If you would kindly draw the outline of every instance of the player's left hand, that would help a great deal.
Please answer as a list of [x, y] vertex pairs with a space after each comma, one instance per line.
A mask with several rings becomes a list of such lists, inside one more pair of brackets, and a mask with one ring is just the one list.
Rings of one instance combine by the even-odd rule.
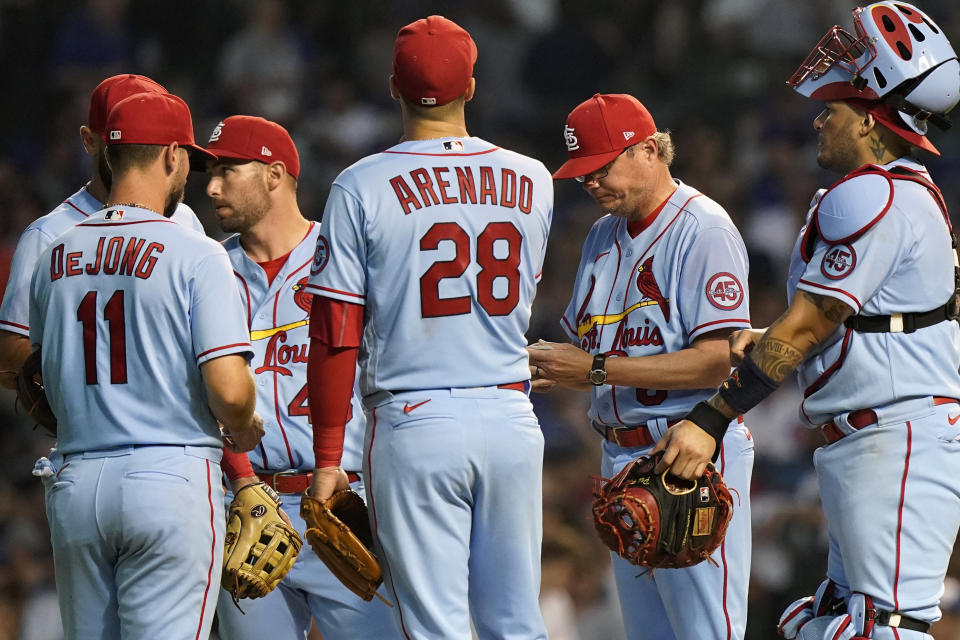
[[531, 378], [531, 392], [544, 393], [549, 392], [555, 388], [556, 382], [546, 377], [545, 373], [538, 365], [531, 365], [529, 366]]
[[540, 340], [536, 343], [527, 346], [530, 367], [535, 371], [538, 367], [540, 372], [539, 377], [549, 380], [558, 385], [570, 388], [581, 388], [587, 381], [587, 375], [592, 366], [593, 356], [574, 345], [565, 343], [556, 343]]
[[350, 488], [348, 476], [341, 466], [335, 467], [315, 468], [311, 486], [307, 491], [308, 495], [322, 502], [328, 499], [334, 492]]
[[688, 480], [694, 480], [703, 474], [716, 449], [716, 442], [712, 436], [691, 421], [684, 420], [669, 428], [650, 453], [651, 456], [660, 451], [664, 451], [663, 457], [655, 470], [657, 474], [669, 469], [672, 474]]

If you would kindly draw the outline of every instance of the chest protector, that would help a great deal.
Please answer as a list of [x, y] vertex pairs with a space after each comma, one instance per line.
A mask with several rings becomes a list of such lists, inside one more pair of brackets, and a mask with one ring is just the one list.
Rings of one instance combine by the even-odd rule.
[[[899, 332], [907, 333], [945, 321], [953, 321], [960, 318], [960, 260], [956, 235], [952, 231], [946, 205], [940, 190], [921, 173], [902, 166], [896, 166], [888, 170], [875, 165], [866, 165], [851, 173], [824, 193], [817, 204], [801, 241], [800, 254], [805, 263], [811, 261], [818, 238], [829, 245], [851, 243], [871, 228], [888, 212], [893, 200], [894, 180], [913, 182], [925, 187], [940, 209], [951, 237], [954, 257], [954, 292], [944, 304], [932, 310], [872, 316], [858, 314], [847, 318], [843, 325], [856, 331], [868, 333]], [[846, 215], [848, 211], [857, 211], [859, 215]]]

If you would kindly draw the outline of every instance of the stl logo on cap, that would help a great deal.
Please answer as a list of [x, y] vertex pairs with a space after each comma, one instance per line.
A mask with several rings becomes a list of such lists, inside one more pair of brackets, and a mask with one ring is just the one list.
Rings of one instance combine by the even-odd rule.
[[573, 151], [579, 149], [579, 141], [574, 134], [574, 128], [565, 125], [564, 130], [564, 137], [566, 145], [568, 151]]
[[224, 126], [224, 121], [220, 121], [216, 126], [213, 131], [208, 141], [208, 144], [219, 140]]

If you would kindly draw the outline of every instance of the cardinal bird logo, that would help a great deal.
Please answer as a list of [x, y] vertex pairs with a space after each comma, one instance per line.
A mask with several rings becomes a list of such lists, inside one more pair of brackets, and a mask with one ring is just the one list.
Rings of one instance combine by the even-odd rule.
[[298, 306], [308, 313], [310, 312], [312, 303], [312, 295], [304, 289], [308, 279], [304, 277], [297, 282], [293, 287], [294, 292], [294, 301]]
[[638, 267], [637, 286], [640, 292], [646, 297], [656, 302], [660, 307], [666, 321], [669, 322], [670, 316], [669, 300], [664, 298], [659, 287], [652, 270], [652, 265], [654, 256], [650, 256]]

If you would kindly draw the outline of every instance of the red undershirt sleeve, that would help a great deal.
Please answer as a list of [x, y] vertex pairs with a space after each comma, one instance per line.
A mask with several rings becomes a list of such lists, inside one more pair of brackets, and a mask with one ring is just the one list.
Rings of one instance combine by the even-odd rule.
[[224, 473], [231, 482], [239, 478], [251, 477], [255, 475], [250, 462], [248, 455], [244, 453], [236, 453], [227, 448], [223, 448], [223, 456], [221, 462], [221, 468]]
[[342, 455], [345, 426], [349, 418], [358, 352], [363, 328], [363, 306], [314, 295], [311, 309], [310, 344], [307, 376], [309, 405], [314, 438], [315, 468], [339, 466]]

